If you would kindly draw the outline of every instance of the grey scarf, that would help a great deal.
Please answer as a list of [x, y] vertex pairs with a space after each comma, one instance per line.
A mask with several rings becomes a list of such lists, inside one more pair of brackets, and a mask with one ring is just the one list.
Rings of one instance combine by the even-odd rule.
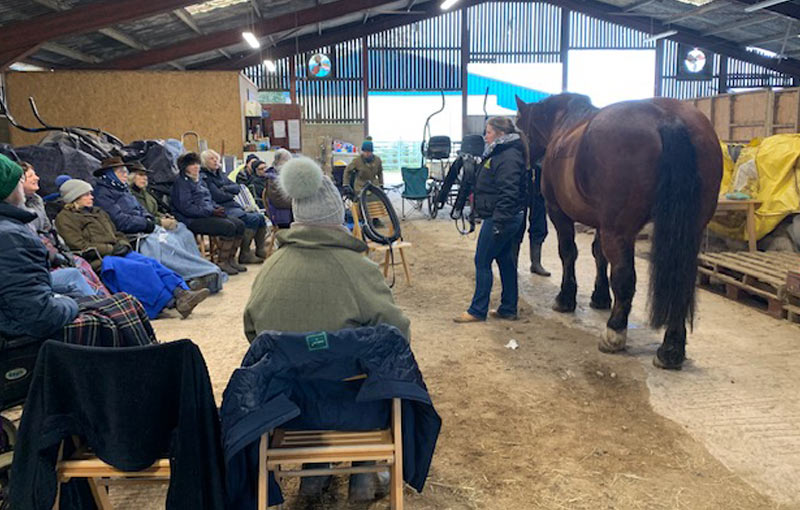
[[483, 158], [488, 157], [498, 145], [501, 145], [513, 142], [513, 141], [520, 140], [519, 134], [515, 133], [509, 133], [501, 136], [497, 138], [490, 144], [486, 147], [483, 153]]

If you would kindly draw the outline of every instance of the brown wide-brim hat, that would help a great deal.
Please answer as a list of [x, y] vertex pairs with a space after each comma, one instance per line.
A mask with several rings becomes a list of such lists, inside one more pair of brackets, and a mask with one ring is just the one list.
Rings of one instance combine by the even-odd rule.
[[101, 167], [95, 170], [93, 173], [94, 177], [99, 177], [106, 172], [105, 171], [113, 168], [122, 167], [129, 167], [129, 165], [123, 161], [121, 157], [113, 157], [105, 159], [101, 163]]
[[144, 166], [139, 160], [135, 160], [126, 164], [128, 168], [131, 173], [135, 172], [140, 173], [149, 174], [152, 172]]

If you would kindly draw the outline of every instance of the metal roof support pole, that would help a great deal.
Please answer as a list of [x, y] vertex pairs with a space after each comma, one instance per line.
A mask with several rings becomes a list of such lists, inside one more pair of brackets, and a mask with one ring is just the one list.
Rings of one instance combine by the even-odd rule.
[[718, 94], [724, 94], [728, 93], [728, 64], [729, 58], [724, 55], [719, 55], [720, 61], [719, 73], [718, 80]]
[[361, 39], [362, 45], [362, 52], [363, 96], [364, 108], [363, 110], [364, 137], [369, 136], [369, 108], [368, 104], [369, 84], [369, 64], [368, 41], [368, 37], [364, 35]]
[[654, 93], [654, 97], [660, 97], [663, 95], [664, 57], [664, 40], [660, 39], [656, 41], [655, 58], [655, 70]]
[[462, 6], [461, 11], [461, 67], [460, 71], [462, 100], [462, 137], [467, 134], [468, 128], [468, 66], [470, 58], [470, 42], [468, 22], [468, 9]]
[[297, 104], [297, 91], [296, 80], [297, 76], [296, 69], [296, 55], [289, 56], [289, 71], [290, 93], [290, 98], [291, 104]]
[[562, 92], [567, 92], [569, 83], [568, 74], [568, 64], [570, 37], [570, 10], [561, 6], [560, 47], [560, 57], [562, 65]]

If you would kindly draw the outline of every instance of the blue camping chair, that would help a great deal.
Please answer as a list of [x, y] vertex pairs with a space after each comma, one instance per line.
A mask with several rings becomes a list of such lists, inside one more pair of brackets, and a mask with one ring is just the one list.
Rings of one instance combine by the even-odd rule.
[[405, 220], [405, 201], [412, 202], [413, 209], [421, 211], [423, 202], [427, 201], [430, 213], [433, 198], [431, 194], [431, 190], [427, 183], [428, 179], [428, 168], [424, 166], [420, 167], [402, 167], [401, 170], [404, 187], [402, 194], [401, 207], [401, 216]]

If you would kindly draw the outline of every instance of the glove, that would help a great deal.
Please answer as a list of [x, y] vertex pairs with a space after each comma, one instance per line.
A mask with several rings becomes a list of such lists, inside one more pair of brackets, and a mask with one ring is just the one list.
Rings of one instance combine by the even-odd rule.
[[161, 226], [167, 230], [174, 230], [177, 228], [178, 224], [177, 220], [173, 218], [169, 217], [162, 217], [161, 222]]
[[220, 217], [225, 217], [226, 215], [225, 211], [223, 207], [218, 207], [213, 210], [213, 216]]
[[124, 257], [132, 251], [129, 245], [121, 243], [116, 243], [113, 247], [111, 254], [113, 256]]
[[151, 217], [147, 217], [146, 224], [146, 226], [144, 230], [144, 233], [150, 234], [151, 233], [155, 230], [156, 225], [154, 221]]

